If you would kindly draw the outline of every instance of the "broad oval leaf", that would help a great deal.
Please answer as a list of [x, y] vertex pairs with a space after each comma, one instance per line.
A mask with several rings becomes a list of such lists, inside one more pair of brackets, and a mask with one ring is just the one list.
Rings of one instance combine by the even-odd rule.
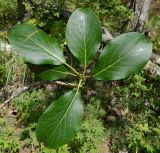
[[14, 26], [9, 33], [8, 36], [9, 41], [15, 51], [23, 57], [25, 61], [29, 62], [30, 63], [39, 65], [44, 64], [48, 64], [59, 65], [65, 62], [65, 59], [63, 53], [60, 46], [55, 38], [53, 38], [49, 37], [46, 33], [35, 27], [31, 25], [25, 24], [20, 24], [15, 26]]
[[56, 66], [55, 68], [49, 69], [42, 72], [38, 75], [41, 79], [46, 80], [51, 80], [49, 81], [61, 79], [67, 76], [67, 74], [69, 74], [67, 70], [66, 71], [65, 67], [61, 66]]
[[94, 12], [91, 10], [87, 8], [84, 9], [80, 8], [81, 9], [76, 9], [72, 14], [67, 24], [66, 33], [66, 37], [68, 44], [69, 48], [72, 53], [80, 62], [82, 64], [86, 67], [92, 60], [98, 50], [99, 49], [102, 37], [100, 24]]
[[151, 56], [152, 50], [152, 45], [151, 43], [143, 34], [135, 32], [133, 32], [124, 34], [118, 36], [109, 43], [104, 49], [101, 54], [99, 59], [94, 68], [93, 72], [93, 76], [95, 79], [102, 80], [117, 80], [122, 79], [128, 77], [133, 74], [139, 72], [145, 65]]
[[77, 91], [70, 91], [61, 97], [55, 102], [50, 105], [50, 106], [44, 113], [39, 120], [38, 125], [36, 131], [36, 136], [39, 142], [43, 142], [45, 146], [49, 147], [50, 148], [57, 148], [65, 144], [71, 140], [75, 135], [80, 128], [82, 120], [83, 112], [83, 108], [81, 96], [79, 92]]

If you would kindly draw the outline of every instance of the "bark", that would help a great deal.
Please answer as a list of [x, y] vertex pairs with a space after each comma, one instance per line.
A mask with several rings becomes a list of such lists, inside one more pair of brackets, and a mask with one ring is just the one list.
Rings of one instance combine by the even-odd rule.
[[24, 3], [23, 5], [24, 0], [17, 0], [17, 3], [19, 15], [20, 20], [23, 20], [25, 16], [26, 11], [25, 7]]
[[134, 13], [133, 18], [134, 19], [130, 22], [129, 27], [129, 29], [132, 31], [145, 32], [146, 28], [145, 25], [148, 19], [148, 13], [150, 6], [150, 4], [151, 0], [131, 0], [130, 8], [132, 9]]
[[145, 24], [148, 20], [148, 13], [150, 5], [150, 0], [144, 0], [142, 4], [142, 5], [139, 15], [137, 24], [135, 28], [135, 31], [142, 32], [144, 32], [145, 28]]

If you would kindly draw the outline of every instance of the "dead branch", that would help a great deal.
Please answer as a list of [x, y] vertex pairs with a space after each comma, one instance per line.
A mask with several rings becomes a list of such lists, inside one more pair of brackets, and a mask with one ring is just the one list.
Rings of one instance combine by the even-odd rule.
[[25, 87], [18, 88], [16, 93], [11, 96], [10, 98], [3, 102], [0, 106], [0, 108], [4, 107], [6, 105], [15, 98], [17, 97], [26, 91], [30, 89], [30, 87], [28, 86], [23, 86]]
[[[20, 87], [15, 91], [17, 92], [13, 94], [9, 97], [11, 98], [9, 98], [3, 102], [0, 106], [0, 108], [1, 108], [8, 104], [15, 98], [19, 96], [23, 93], [27, 91], [30, 91], [36, 88], [40, 88], [42, 85], [49, 84], [54, 84], [62, 86], [73, 87], [77, 87], [77, 84], [70, 83], [59, 81], [39, 81], [41, 82], [36, 82], [26, 86]], [[2, 91], [6, 90], [4, 89], [4, 88], [0, 90]]]

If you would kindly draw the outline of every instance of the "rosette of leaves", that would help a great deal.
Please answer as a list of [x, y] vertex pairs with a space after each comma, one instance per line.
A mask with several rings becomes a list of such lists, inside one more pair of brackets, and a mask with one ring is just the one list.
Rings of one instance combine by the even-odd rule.
[[79, 72], [73, 67], [67, 63], [63, 54], [63, 51], [55, 38], [50, 37], [46, 33], [31, 25], [21, 24], [14, 26], [11, 30], [8, 35], [9, 42], [17, 53], [24, 58], [25, 61], [36, 65], [41, 65], [48, 64], [54, 67], [46, 70], [39, 74], [40, 78], [47, 80], [56, 80], [64, 78], [68, 75], [72, 75], [73, 77], [77, 77], [77, 86], [73, 90], [66, 93], [53, 103], [49, 107], [44, 113], [39, 120], [36, 132], [36, 136], [39, 142], [42, 142], [46, 146], [50, 148], [57, 148], [69, 142], [75, 136], [81, 125], [83, 116], [83, 108], [81, 95], [80, 91], [86, 80], [91, 77], [98, 80], [117, 80], [126, 78], [140, 71], [145, 65], [151, 56], [152, 46], [151, 42], [141, 33], [132, 32], [123, 34], [116, 37], [105, 46], [93, 68], [92, 73], [89, 77], [86, 73], [86, 69], [93, 60], [100, 47], [102, 35], [100, 23], [93, 11], [87, 8], [79, 8], [74, 11], [69, 19], [66, 29], [66, 39], [70, 51], [79, 61], [84, 68], [82, 72]]

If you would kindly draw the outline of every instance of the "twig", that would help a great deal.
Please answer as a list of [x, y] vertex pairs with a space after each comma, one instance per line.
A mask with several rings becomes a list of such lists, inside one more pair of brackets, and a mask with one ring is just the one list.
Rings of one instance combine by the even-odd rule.
[[[31, 90], [35, 88], [37, 88], [45, 84], [56, 84], [62, 86], [73, 87], [77, 87], [77, 84], [70, 83], [59, 81], [39, 81], [41, 82], [36, 82], [31, 84], [31, 85], [20, 87], [18, 88], [16, 93], [15, 94], [11, 94], [13, 95], [8, 99], [3, 102], [0, 106], [0, 108], [1, 108], [8, 104], [9, 103], [15, 98], [19, 96], [23, 93], [27, 91]], [[6, 89], [1, 89], [1, 91], [5, 90]]]
[[6, 105], [16, 97], [17, 97], [23, 93], [24, 92], [28, 90], [29, 90], [30, 87], [29, 86], [25, 86], [17, 89], [17, 93], [13, 94], [10, 98], [3, 102], [0, 106], [0, 108], [4, 107]]

